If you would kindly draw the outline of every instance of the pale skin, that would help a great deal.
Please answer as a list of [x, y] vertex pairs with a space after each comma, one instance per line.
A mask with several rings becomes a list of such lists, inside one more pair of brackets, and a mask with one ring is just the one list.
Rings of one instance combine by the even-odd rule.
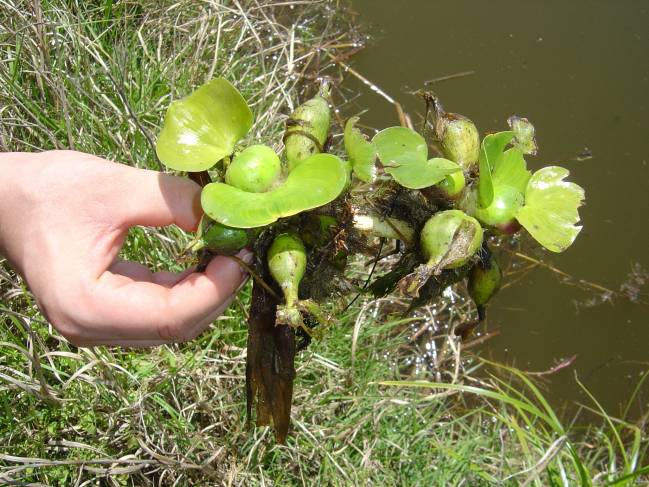
[[[51, 151], [40, 153], [0, 153], [0, 253], [25, 280], [45, 317], [68, 341], [77, 346], [110, 345], [140, 347], [193, 340], [226, 309], [248, 276], [235, 259], [223, 256], [213, 257], [203, 274], [191, 268], [182, 273], [152, 272], [141, 263], [119, 260], [118, 255], [129, 228], [136, 225], [160, 227], [174, 224], [187, 231], [195, 231], [202, 214], [200, 204], [200, 187], [189, 179], [131, 167], [75, 151]], [[249, 263], [253, 255], [243, 250], [237, 257]]]

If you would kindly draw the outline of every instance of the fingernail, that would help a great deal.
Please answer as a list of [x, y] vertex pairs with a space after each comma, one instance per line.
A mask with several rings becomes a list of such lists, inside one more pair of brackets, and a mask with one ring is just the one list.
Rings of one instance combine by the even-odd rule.
[[254, 254], [250, 251], [246, 249], [242, 249], [236, 256], [248, 265], [250, 265], [253, 263], [254, 259]]

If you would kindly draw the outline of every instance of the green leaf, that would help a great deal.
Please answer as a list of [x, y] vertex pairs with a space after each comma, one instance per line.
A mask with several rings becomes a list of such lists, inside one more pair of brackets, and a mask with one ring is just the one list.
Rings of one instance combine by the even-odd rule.
[[383, 130], [376, 134], [372, 141], [376, 146], [382, 165], [386, 167], [396, 167], [404, 165], [414, 164], [426, 161], [428, 154], [428, 148], [425, 139], [418, 133], [406, 127], [391, 127]]
[[198, 171], [207, 170], [224, 157], [232, 153], [237, 142], [247, 134], [253, 124], [253, 115], [245, 100], [237, 90], [226, 79], [218, 78], [208, 82], [183, 99], [172, 102], [167, 111], [163, 128], [156, 143], [156, 152], [160, 160], [169, 168], [186, 171]]
[[478, 205], [484, 208], [488, 207], [492, 203], [494, 192], [492, 178], [492, 171], [503, 156], [504, 149], [514, 136], [513, 132], [508, 131], [488, 135], [483, 139], [480, 150], [479, 163], [479, 169], [480, 175], [478, 183]]
[[488, 167], [493, 171], [499, 161], [502, 157], [506, 146], [510, 143], [514, 136], [514, 133], [510, 131], [504, 131], [485, 136], [481, 144], [480, 161], [484, 160]]
[[506, 121], [515, 135], [513, 144], [521, 150], [524, 154], [537, 155], [538, 147], [535, 138], [535, 127], [525, 118], [516, 116], [512, 116]]
[[479, 207], [486, 208], [491, 205], [494, 197], [494, 191], [491, 172], [487, 162], [480, 157], [479, 165], [478, 194], [477, 202]]
[[[494, 157], [494, 164], [491, 174], [491, 200], [487, 206], [479, 206], [476, 210], [476, 216], [481, 222], [491, 226], [496, 226], [506, 233], [509, 233], [510, 223], [513, 223], [518, 211], [524, 200], [523, 196], [532, 173], [527, 168], [522, 152], [519, 148], [514, 147]], [[480, 180], [484, 179], [481, 172]], [[502, 140], [498, 142], [503, 147]]]
[[427, 160], [428, 148], [425, 140], [420, 134], [406, 127], [391, 127], [381, 131], [373, 137], [373, 142], [377, 149], [380, 160], [386, 171], [402, 186], [412, 189], [419, 189], [431, 186], [440, 182], [449, 175], [462, 169], [459, 165], [449, 160], [442, 158], [435, 158]]
[[326, 204], [337, 198], [345, 188], [349, 177], [347, 163], [334, 155], [323, 153], [313, 155], [297, 166], [288, 176], [283, 185], [264, 193], [250, 193], [223, 183], [211, 183], [204, 187], [201, 196], [201, 204], [206, 214], [220, 223], [237, 228], [250, 228], [264, 226], [274, 222], [280, 218], [294, 215]]
[[577, 225], [579, 221], [578, 207], [582, 205], [585, 195], [584, 189], [574, 183], [563, 181], [570, 173], [567, 169], [556, 166], [548, 166], [534, 173], [529, 181], [525, 194], [525, 204], [519, 211], [516, 217], [520, 224], [542, 245], [549, 250], [555, 252], [561, 252], [565, 250], [572, 244], [582, 227]]
[[435, 158], [428, 160], [423, 160], [415, 163], [407, 164], [397, 167], [386, 167], [385, 169], [400, 185], [410, 189], [420, 189], [428, 187], [443, 181], [448, 175], [458, 172], [462, 172], [461, 167], [456, 163], [443, 158]]
[[377, 173], [377, 168], [375, 164], [377, 157], [377, 151], [376, 147], [372, 142], [368, 141], [366, 136], [354, 125], [359, 121], [359, 117], [352, 117], [346, 122], [344, 133], [344, 146], [352, 165], [354, 173], [360, 180], [370, 183], [376, 179]]
[[522, 194], [524, 194], [529, 180], [531, 176], [531, 172], [527, 168], [525, 159], [521, 150], [516, 146], [504, 152], [503, 157], [499, 159], [496, 163], [492, 173], [492, 182], [494, 187], [501, 186], [509, 186], [514, 188]]

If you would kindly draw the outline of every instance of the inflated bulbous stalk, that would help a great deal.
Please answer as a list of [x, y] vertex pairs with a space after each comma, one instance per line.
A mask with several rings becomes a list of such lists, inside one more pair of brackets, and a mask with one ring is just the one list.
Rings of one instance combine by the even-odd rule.
[[300, 312], [297, 307], [299, 286], [305, 272], [307, 260], [305, 248], [300, 238], [292, 234], [285, 233], [279, 235], [275, 238], [268, 251], [267, 258], [270, 273], [282, 290], [285, 300], [284, 306], [280, 306], [277, 311], [278, 323], [284, 323], [293, 326], [302, 326], [302, 320]]
[[435, 214], [425, 224], [420, 235], [420, 241], [421, 251], [427, 262], [419, 266], [412, 272], [399, 281], [398, 288], [402, 296], [419, 297], [419, 291], [433, 275], [439, 275], [444, 269], [455, 269], [466, 265], [480, 248], [483, 238], [483, 231], [479, 221], [459, 210], [447, 210]]
[[284, 137], [285, 147], [285, 155], [287, 162], [287, 168], [289, 172], [312, 155], [323, 151], [323, 147], [328, 135], [330, 123], [330, 109], [327, 101], [330, 97], [330, 87], [324, 82], [318, 94], [295, 109], [288, 120]]
[[466, 185], [466, 181], [463, 172], [458, 171], [448, 176], [441, 182], [437, 186], [443, 191], [444, 195], [450, 199], [459, 199]]
[[456, 200], [455, 207], [461, 210], [470, 216], [475, 216], [476, 209], [478, 204], [477, 199], [477, 191], [476, 184], [471, 184], [473, 185], [466, 186], [463, 191], [461, 191]]
[[421, 232], [420, 240], [422, 253], [428, 261], [426, 265], [440, 269], [448, 269], [455, 268], [465, 265], [481, 246], [483, 235], [483, 231], [479, 221], [459, 210], [448, 210], [437, 213], [427, 221]]
[[228, 166], [225, 176], [225, 182], [230, 185], [249, 192], [258, 193], [269, 191], [278, 179], [281, 173], [281, 161], [275, 152], [269, 147], [262, 145], [254, 145], [247, 148], [235, 156], [233, 160]]
[[470, 295], [477, 307], [480, 321], [485, 320], [485, 306], [488, 302], [497, 292], [500, 288], [502, 279], [502, 272], [494, 256], [489, 251], [488, 255], [481, 259], [470, 271], [468, 281], [468, 290]]
[[474, 123], [466, 117], [458, 114], [445, 112], [439, 101], [435, 98], [435, 111], [436, 115], [435, 128], [436, 136], [440, 140], [443, 154], [448, 159], [460, 165], [465, 173], [471, 172], [475, 167], [479, 159], [480, 141], [478, 130]]
[[524, 201], [524, 196], [515, 188], [508, 186], [499, 186], [494, 189], [494, 196], [490, 205], [486, 208], [482, 208], [478, 205], [475, 210], [475, 217], [484, 224], [495, 228], [505, 234], [515, 234], [521, 227], [515, 218]]
[[197, 233], [196, 239], [189, 244], [188, 251], [196, 252], [202, 249], [206, 249], [215, 254], [224, 255], [233, 255], [246, 246], [250, 241], [250, 232], [242, 229], [229, 227], [215, 221], [210, 218], [205, 214], [201, 219]]

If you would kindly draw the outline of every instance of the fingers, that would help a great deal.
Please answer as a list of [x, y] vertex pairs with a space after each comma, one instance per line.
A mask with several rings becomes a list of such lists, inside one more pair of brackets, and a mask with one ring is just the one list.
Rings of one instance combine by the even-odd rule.
[[168, 341], [160, 340], [117, 340], [106, 338], [102, 338], [97, 340], [79, 340], [72, 344], [78, 347], [105, 346], [111, 346], [131, 348], [143, 348], [154, 347], [170, 343]]
[[195, 272], [197, 266], [192, 266], [184, 271], [179, 273], [164, 271], [160, 271], [153, 274], [152, 282], [153, 282], [162, 286], [170, 288], [174, 286], [188, 276]]
[[123, 166], [123, 173], [120, 177], [119, 193], [114, 199], [116, 215], [121, 224], [128, 227], [136, 225], [155, 226], [163, 226], [175, 224], [187, 231], [192, 231], [197, 228], [202, 212], [200, 204], [200, 186], [188, 179], [153, 171], [139, 169]]
[[175, 272], [163, 271], [152, 273], [148, 267], [138, 262], [117, 260], [107, 269], [114, 274], [118, 274], [130, 279], [133, 281], [150, 282], [169, 288], [172, 287], [195, 271], [195, 265], [179, 273]]
[[220, 306], [201, 321], [197, 322], [194, 326], [190, 327], [187, 332], [189, 336], [196, 337], [200, 335], [206, 329], [220, 316], [229, 308], [231, 304], [234, 300], [238, 291], [242, 288], [245, 283], [247, 279], [244, 280], [237, 290]]
[[[193, 339], [227, 308], [235, 293], [245, 281], [247, 274], [233, 258], [218, 256], [211, 261], [204, 273], [191, 273], [186, 276], [171, 273], [158, 275], [157, 279], [161, 284], [155, 283], [156, 275], [152, 275], [152, 280], [138, 280], [133, 278], [147, 278], [146, 274], [133, 263], [124, 262], [114, 263], [111, 269], [126, 273], [122, 274], [106, 271], [85, 299], [84, 308], [75, 310], [82, 328], [72, 343], [85, 344], [125, 344], [137, 342], [148, 343], [184, 341]], [[242, 252], [238, 257], [250, 263], [253, 255], [248, 252]], [[163, 284], [172, 284], [168, 288]]]
[[[171, 291], [171, 307], [176, 310], [176, 322], [161, 323], [158, 329], [160, 338], [173, 341], [191, 339], [195, 337], [219, 315], [227, 308], [232, 297], [245, 281], [247, 274], [234, 259], [224, 256], [216, 256], [209, 264], [204, 273], [193, 273], [177, 284]], [[247, 263], [251, 262], [252, 254], [246, 252], [239, 255]]]
[[[151, 339], [140, 340], [126, 339], [116, 339], [113, 337], [104, 335], [96, 338], [83, 338], [74, 341], [74, 345], [79, 347], [96, 346], [100, 345], [107, 346], [116, 346], [137, 348], [152, 347], [171, 343], [175, 340]], [[233, 294], [228, 300], [207, 317], [190, 328], [187, 332], [188, 336], [198, 336], [216, 320], [221, 315], [225, 312], [235, 297]]]

